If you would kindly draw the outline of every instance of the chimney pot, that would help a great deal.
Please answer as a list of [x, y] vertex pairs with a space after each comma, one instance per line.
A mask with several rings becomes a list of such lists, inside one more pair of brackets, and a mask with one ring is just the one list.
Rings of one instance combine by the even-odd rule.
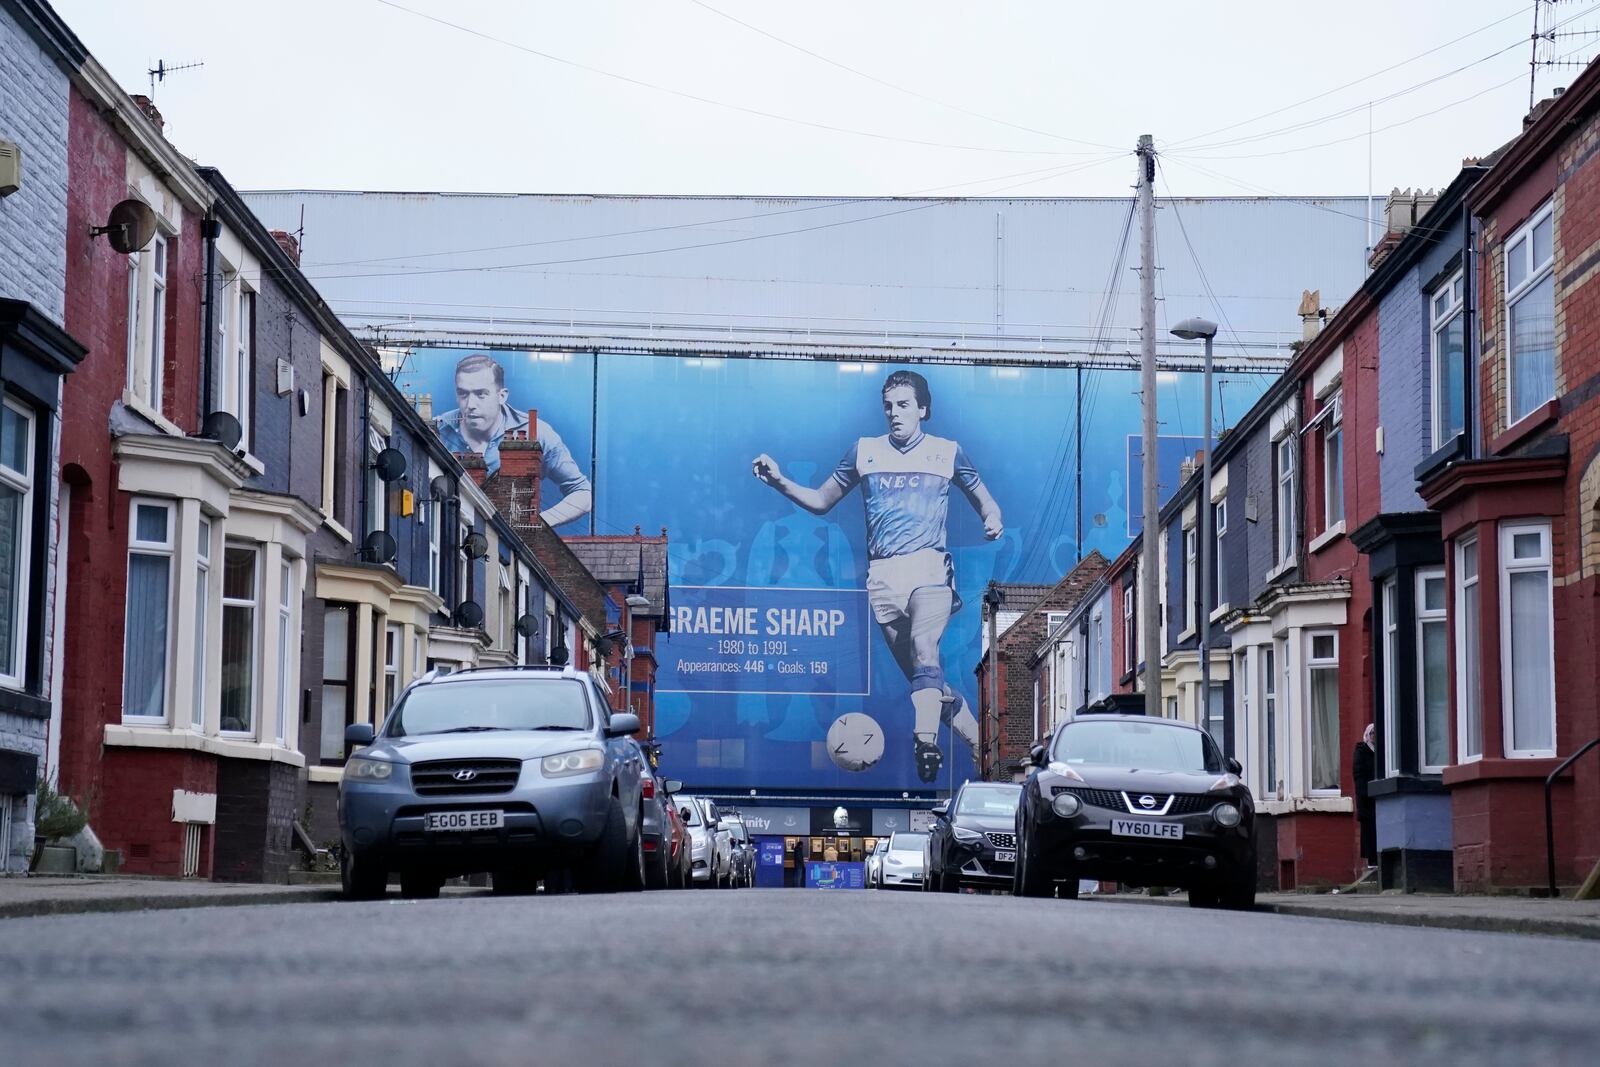
[[300, 267], [300, 247], [296, 236], [284, 230], [271, 230], [270, 234], [296, 267]]
[[155, 126], [158, 132], [162, 131], [164, 127], [164, 120], [161, 114], [154, 104], [150, 97], [140, 94], [132, 94], [131, 99], [140, 110]]

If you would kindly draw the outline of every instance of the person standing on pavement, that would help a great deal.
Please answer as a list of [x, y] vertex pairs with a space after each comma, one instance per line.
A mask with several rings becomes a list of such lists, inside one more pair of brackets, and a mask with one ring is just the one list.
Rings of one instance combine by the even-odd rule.
[[1362, 739], [1354, 748], [1352, 755], [1352, 769], [1355, 787], [1356, 810], [1359, 826], [1360, 848], [1361, 855], [1369, 870], [1376, 866], [1377, 860], [1375, 817], [1375, 803], [1369, 792], [1370, 784], [1376, 776], [1375, 726], [1369, 723], [1366, 727]]

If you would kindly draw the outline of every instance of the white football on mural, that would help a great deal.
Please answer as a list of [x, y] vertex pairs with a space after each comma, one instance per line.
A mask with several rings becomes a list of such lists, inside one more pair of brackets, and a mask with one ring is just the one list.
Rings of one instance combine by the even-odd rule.
[[829, 727], [826, 743], [830, 757], [837, 766], [847, 771], [858, 772], [871, 768], [882, 758], [884, 750], [883, 732], [877, 721], [867, 714], [855, 712], [842, 715]]

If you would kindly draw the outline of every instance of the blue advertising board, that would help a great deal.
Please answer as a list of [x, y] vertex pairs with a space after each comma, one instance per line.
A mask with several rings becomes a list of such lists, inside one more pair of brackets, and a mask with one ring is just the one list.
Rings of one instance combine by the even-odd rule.
[[[533, 432], [544, 446], [543, 514], [564, 536], [668, 529], [671, 629], [657, 639], [656, 737], [662, 744], [661, 771], [701, 789], [758, 787], [835, 794], [947, 789], [973, 775], [982, 594], [987, 582], [1054, 583], [1091, 549], [1113, 558], [1126, 544], [1129, 513], [1126, 434], [1138, 424], [1135, 374], [1085, 371], [1080, 399], [1072, 371], [974, 366], [900, 366], [816, 361], [418, 348], [405, 360], [396, 382], [406, 394], [429, 398], [442, 436], [456, 448], [481, 452], [492, 468], [505, 433]], [[1193, 403], [1189, 421], [1198, 424], [1198, 382], [1185, 375], [1162, 394], [1163, 418], [1181, 422], [1169, 404]], [[1074, 413], [1082, 408], [1084, 544], [1076, 543]]]
[[782, 837], [762, 838], [757, 837], [756, 842], [758, 850], [757, 854], [756, 885], [760, 887], [782, 888], [785, 881], [785, 843]]
[[808, 861], [806, 865], [806, 887], [821, 889], [865, 889], [865, 864], [853, 862], [830, 862]]

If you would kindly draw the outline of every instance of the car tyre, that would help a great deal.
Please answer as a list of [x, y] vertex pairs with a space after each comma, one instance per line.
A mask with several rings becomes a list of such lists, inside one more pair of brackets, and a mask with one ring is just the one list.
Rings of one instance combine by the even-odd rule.
[[1256, 883], [1254, 864], [1240, 866], [1228, 872], [1219, 888], [1218, 901], [1224, 909], [1240, 911], [1250, 911], [1255, 909]]
[[1210, 883], [1198, 883], [1188, 888], [1188, 903], [1191, 908], [1215, 908], [1219, 902], [1219, 895], [1217, 887]]
[[387, 890], [388, 871], [378, 865], [368, 854], [346, 849], [343, 854], [341, 862], [341, 886], [344, 897], [349, 900], [372, 900], [382, 898]]
[[671, 874], [666, 849], [667, 842], [662, 842], [655, 851], [645, 853], [645, 889], [658, 890], [670, 888], [670, 878]]
[[1018, 854], [1013, 879], [1013, 892], [1016, 897], [1043, 898], [1053, 896], [1054, 887], [1047, 873], [1041, 869], [1038, 858], [1034, 853], [1031, 835], [1024, 835], [1019, 842]]
[[638, 834], [629, 835], [620, 800], [613, 795], [608, 802], [606, 820], [599, 838], [586, 856], [577, 874], [581, 889], [589, 893], [602, 893], [634, 888], [635, 878], [642, 884], [643, 872], [642, 844]]
[[954, 872], [941, 871], [938, 883], [936, 887], [938, 891], [950, 894], [959, 894], [961, 890], [959, 876]]
[[435, 899], [439, 897], [444, 879], [441, 875], [425, 870], [403, 872], [401, 876], [401, 896], [407, 899]]

